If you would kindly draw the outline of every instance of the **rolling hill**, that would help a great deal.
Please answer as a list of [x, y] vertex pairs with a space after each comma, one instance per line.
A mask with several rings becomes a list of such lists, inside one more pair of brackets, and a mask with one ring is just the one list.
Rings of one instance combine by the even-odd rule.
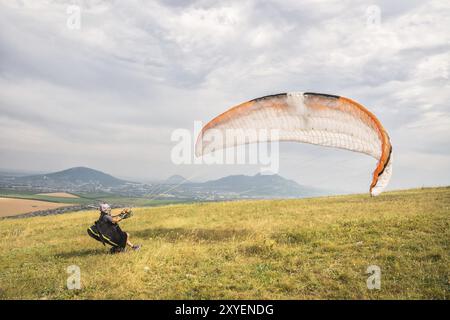
[[321, 194], [320, 191], [313, 188], [299, 185], [296, 181], [286, 179], [276, 174], [272, 175], [267, 175], [257, 174], [253, 176], [241, 175], [233, 175], [210, 181], [203, 183], [202, 187], [224, 192], [235, 193], [243, 195], [258, 197], [273, 197], [277, 198], [286, 197], [306, 197]]
[[176, 184], [189, 183], [191, 182], [182, 176], [180, 175], [172, 175], [163, 182], [165, 184]]
[[59, 186], [57, 185], [66, 186], [77, 186], [88, 185], [101, 186], [106, 188], [119, 186], [125, 184], [126, 181], [116, 178], [110, 175], [97, 170], [85, 167], [77, 167], [53, 173], [19, 177], [15, 179], [16, 182], [38, 186]]
[[173, 175], [160, 184], [177, 185], [178, 189], [185, 191], [191, 189], [196, 191], [194, 192], [213, 193], [220, 195], [254, 197], [265, 198], [301, 197], [324, 195], [323, 191], [311, 187], [299, 185], [297, 182], [284, 178], [277, 174], [269, 175], [256, 174], [252, 176], [248, 175], [230, 175], [217, 179], [204, 182], [192, 182], [180, 175]]
[[183, 195], [190, 194], [198, 200], [244, 199], [247, 198], [296, 198], [316, 196], [325, 194], [325, 192], [314, 188], [300, 185], [295, 181], [286, 179], [278, 175], [265, 175], [257, 174], [253, 176], [245, 175], [232, 175], [217, 179], [204, 182], [191, 182], [180, 176], [173, 176], [166, 180], [163, 184], [173, 185], [171, 192], [176, 195], [182, 197]]

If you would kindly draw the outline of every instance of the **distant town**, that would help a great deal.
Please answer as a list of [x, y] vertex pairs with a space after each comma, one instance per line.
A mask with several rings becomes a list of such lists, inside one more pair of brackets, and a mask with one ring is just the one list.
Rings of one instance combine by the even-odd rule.
[[35, 175], [21, 175], [4, 173], [0, 174], [0, 189], [12, 192], [33, 192], [37, 193], [66, 192], [77, 194], [96, 193], [102, 193], [127, 197], [150, 198], [156, 200], [209, 201], [237, 199], [282, 198], [298, 198], [322, 195], [327, 194], [323, 191], [300, 185], [294, 181], [286, 179], [278, 175], [263, 175], [259, 174], [252, 176], [240, 175], [228, 176], [220, 179], [203, 182], [192, 182], [179, 175], [171, 176], [166, 181], [151, 183], [140, 183], [119, 179], [100, 171], [84, 167], [77, 167], [54, 173]]

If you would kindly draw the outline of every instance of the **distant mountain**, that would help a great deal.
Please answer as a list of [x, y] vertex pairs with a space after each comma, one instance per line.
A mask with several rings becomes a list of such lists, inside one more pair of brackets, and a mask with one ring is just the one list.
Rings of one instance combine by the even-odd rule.
[[76, 167], [58, 172], [17, 177], [0, 177], [0, 188], [8, 188], [16, 190], [24, 190], [40, 192], [56, 192], [60, 191], [85, 193], [96, 192], [103, 192], [132, 197], [149, 197], [153, 199], [172, 199], [208, 201], [215, 200], [258, 198], [296, 198], [323, 195], [325, 192], [309, 187], [300, 185], [294, 181], [286, 179], [278, 175], [266, 175], [258, 174], [253, 176], [241, 175], [233, 175], [201, 183], [194, 183], [179, 175], [174, 175], [162, 182], [151, 184], [136, 183], [119, 179], [100, 171], [84, 167]]
[[278, 175], [266, 175], [258, 174], [253, 176], [241, 175], [233, 175], [215, 180], [205, 182], [201, 184], [203, 188], [207, 188], [216, 192], [225, 193], [225, 192], [238, 194], [243, 196], [260, 197], [300, 197], [311, 196], [320, 194], [320, 191], [312, 188], [300, 185], [295, 181], [286, 179]]
[[184, 176], [178, 175], [173, 175], [164, 181], [165, 184], [174, 184], [189, 183], [190, 181], [183, 177]]
[[76, 167], [54, 173], [17, 177], [14, 182], [36, 186], [55, 187], [59, 186], [65, 189], [68, 187], [78, 187], [84, 185], [92, 185], [93, 187], [104, 188], [109, 188], [124, 185], [127, 181], [116, 178], [108, 174], [92, 169], [84, 167]]

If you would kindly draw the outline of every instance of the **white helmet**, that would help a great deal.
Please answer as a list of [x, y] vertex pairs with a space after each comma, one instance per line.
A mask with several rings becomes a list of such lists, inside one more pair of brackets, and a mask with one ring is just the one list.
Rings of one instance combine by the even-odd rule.
[[109, 206], [107, 203], [102, 203], [100, 206], [100, 211], [103, 213], [109, 214], [111, 210], [110, 204]]

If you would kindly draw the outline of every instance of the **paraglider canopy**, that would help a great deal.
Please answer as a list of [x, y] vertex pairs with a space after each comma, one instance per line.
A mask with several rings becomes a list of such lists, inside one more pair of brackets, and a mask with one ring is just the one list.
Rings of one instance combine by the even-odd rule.
[[[214, 132], [232, 129], [238, 134], [241, 129], [257, 129], [278, 130], [276, 139], [280, 141], [294, 141], [324, 146], [344, 149], [369, 155], [378, 160], [370, 185], [370, 192], [371, 196], [377, 196], [386, 188], [392, 173], [392, 148], [388, 134], [376, 116], [360, 104], [348, 98], [329, 94], [292, 92], [266, 96], [248, 101], [234, 107], [214, 118], [204, 126], [198, 137], [196, 145], [196, 155], [201, 156], [210, 152], [246, 143], [263, 142], [257, 135], [244, 139], [237, 137], [230, 139], [213, 139]], [[273, 141], [274, 137], [267, 136], [269, 140]]]

